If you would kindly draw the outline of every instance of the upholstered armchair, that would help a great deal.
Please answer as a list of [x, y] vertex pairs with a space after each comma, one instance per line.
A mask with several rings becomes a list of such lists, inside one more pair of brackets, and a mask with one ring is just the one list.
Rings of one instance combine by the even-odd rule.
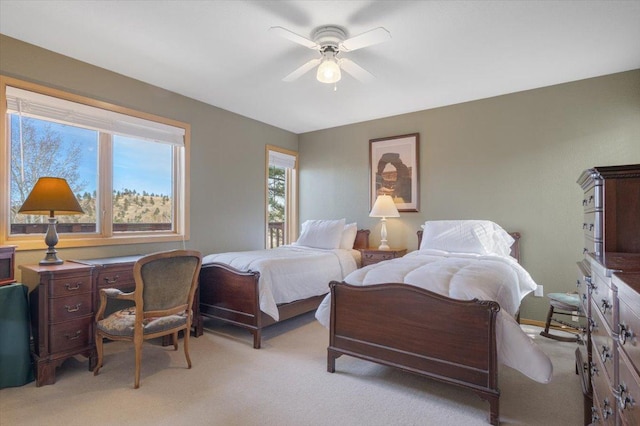
[[[103, 364], [103, 339], [133, 341], [135, 348], [135, 379], [134, 388], [139, 388], [142, 351], [142, 343], [146, 340], [167, 335], [172, 335], [174, 350], [178, 349], [177, 337], [179, 331], [184, 330], [184, 351], [188, 368], [192, 368], [189, 353], [189, 337], [193, 316], [192, 307], [202, 261], [201, 253], [193, 250], [174, 250], [147, 255], [139, 259], [134, 266], [135, 291], [126, 294], [116, 288], [100, 289], [100, 305], [96, 315], [95, 338], [98, 359], [93, 375], [98, 374]], [[104, 318], [109, 299], [128, 300], [134, 302], [133, 306], [115, 312]]]

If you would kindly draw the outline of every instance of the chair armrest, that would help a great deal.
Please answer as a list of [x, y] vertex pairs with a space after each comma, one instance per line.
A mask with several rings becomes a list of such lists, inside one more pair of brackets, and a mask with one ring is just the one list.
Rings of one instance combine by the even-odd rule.
[[108, 303], [108, 299], [128, 300], [135, 301], [135, 292], [125, 293], [120, 290], [116, 288], [106, 288], [104, 289], [100, 289], [100, 302], [98, 311], [96, 315], [96, 321], [102, 320]]

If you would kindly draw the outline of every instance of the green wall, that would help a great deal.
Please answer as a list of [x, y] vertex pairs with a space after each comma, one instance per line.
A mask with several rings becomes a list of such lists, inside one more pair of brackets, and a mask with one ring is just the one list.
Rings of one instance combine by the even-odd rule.
[[[452, 219], [487, 219], [495, 221], [508, 230], [521, 232], [522, 263], [546, 293], [574, 291], [577, 274], [576, 263], [582, 256], [582, 192], [576, 181], [582, 170], [594, 166], [640, 163], [640, 70], [626, 72], [476, 101], [303, 134], [299, 138], [301, 194], [314, 193], [323, 197], [301, 197], [300, 220], [312, 218], [346, 218], [372, 230], [372, 245], [378, 246], [380, 237], [379, 219], [369, 218], [369, 139], [419, 132], [420, 136], [419, 156], [420, 208], [418, 213], [402, 213], [400, 218], [387, 220], [390, 245], [417, 249], [416, 231], [425, 220]], [[543, 321], [548, 307], [547, 299], [528, 296], [523, 304], [521, 317]]]

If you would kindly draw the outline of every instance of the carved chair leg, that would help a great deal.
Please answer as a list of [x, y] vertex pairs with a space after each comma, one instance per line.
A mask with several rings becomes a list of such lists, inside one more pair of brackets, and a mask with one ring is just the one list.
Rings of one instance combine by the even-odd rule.
[[192, 365], [189, 353], [189, 339], [190, 331], [189, 333], [190, 328], [187, 328], [185, 331], [183, 344], [185, 356], [189, 370], [192, 366]]
[[98, 359], [95, 368], [93, 372], [94, 376], [97, 376], [99, 373], [99, 371], [103, 364], [103, 337], [97, 332], [96, 331], [95, 338], [95, 342], [97, 354]]
[[142, 351], [143, 337], [134, 336], [135, 356], [135, 377], [134, 388], [138, 390], [140, 383], [140, 373], [141, 367]]

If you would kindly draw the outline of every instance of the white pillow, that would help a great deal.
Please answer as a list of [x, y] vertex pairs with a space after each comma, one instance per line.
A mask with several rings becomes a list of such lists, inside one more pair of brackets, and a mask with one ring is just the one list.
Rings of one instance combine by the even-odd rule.
[[339, 248], [345, 225], [345, 218], [338, 220], [307, 220], [301, 225], [302, 230], [301, 234], [296, 243], [298, 245], [316, 248], [327, 249], [334, 249]]
[[357, 235], [357, 223], [353, 222], [355, 223], [346, 224], [343, 231], [339, 248], [342, 249], [352, 249]]
[[425, 221], [423, 236], [419, 249], [434, 249], [460, 253], [493, 254], [508, 256], [510, 252], [510, 246], [514, 241], [512, 237], [498, 225], [493, 222], [485, 220], [445, 220], [441, 221]]

